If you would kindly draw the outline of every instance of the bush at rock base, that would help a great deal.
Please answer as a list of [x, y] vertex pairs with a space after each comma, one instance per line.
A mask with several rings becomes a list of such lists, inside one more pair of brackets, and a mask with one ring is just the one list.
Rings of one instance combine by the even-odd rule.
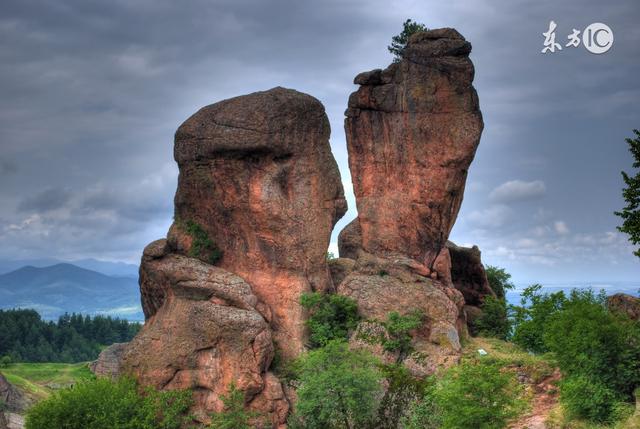
[[355, 328], [359, 319], [357, 312], [357, 304], [353, 299], [341, 295], [333, 294], [323, 294], [316, 292], [312, 293], [303, 294], [300, 300], [300, 304], [309, 311], [309, 317], [305, 323], [309, 330], [309, 339], [311, 347], [321, 347], [333, 340], [346, 340], [350, 331]]
[[55, 428], [78, 429], [178, 429], [189, 420], [187, 412], [191, 403], [191, 391], [176, 391], [160, 392], [150, 389], [140, 391], [135, 381], [125, 378], [115, 381], [104, 379], [97, 379], [81, 382], [73, 387], [61, 390], [36, 405], [29, 410], [26, 417], [26, 429], [48, 429]]

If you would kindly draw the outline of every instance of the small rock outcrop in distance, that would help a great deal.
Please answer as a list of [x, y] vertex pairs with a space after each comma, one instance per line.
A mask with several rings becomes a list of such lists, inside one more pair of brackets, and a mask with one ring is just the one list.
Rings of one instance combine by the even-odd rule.
[[468, 56], [472, 47], [455, 29], [438, 29], [414, 34], [407, 43], [402, 61], [394, 63], [384, 70], [374, 70], [359, 74], [353, 81], [361, 87], [350, 96], [345, 122], [349, 161], [362, 237], [362, 248], [369, 253], [380, 255], [400, 253], [409, 256], [432, 269], [441, 250], [446, 252], [445, 244], [461, 205], [467, 172], [479, 142], [483, 126], [477, 94], [473, 86], [474, 68]]
[[114, 379], [121, 375], [121, 371], [120, 367], [122, 356], [127, 347], [128, 343], [115, 343], [101, 351], [97, 359], [89, 364], [89, 368], [96, 376]]
[[465, 304], [478, 307], [482, 305], [484, 297], [489, 296], [495, 297], [496, 295], [490, 286], [487, 277], [481, 258], [481, 253], [478, 247], [474, 246], [470, 248], [459, 246], [449, 240], [445, 245], [449, 251], [451, 262], [451, 277], [454, 287], [461, 292], [465, 300]]
[[631, 295], [622, 293], [617, 293], [607, 298], [607, 306], [610, 311], [619, 312], [627, 316], [633, 320], [640, 321], [640, 299]]

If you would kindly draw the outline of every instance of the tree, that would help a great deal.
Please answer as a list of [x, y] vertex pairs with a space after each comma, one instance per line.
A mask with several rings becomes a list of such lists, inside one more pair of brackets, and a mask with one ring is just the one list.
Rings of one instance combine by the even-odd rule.
[[348, 297], [336, 294], [323, 294], [316, 292], [312, 293], [306, 293], [301, 296], [300, 302], [303, 307], [309, 311], [309, 317], [305, 323], [309, 330], [309, 337], [311, 348], [322, 347], [332, 340], [346, 340], [350, 331], [356, 328], [359, 318], [357, 312], [357, 303], [352, 299]]
[[326, 346], [309, 352], [301, 357], [297, 364], [299, 386], [297, 390], [298, 399], [295, 414], [289, 419], [293, 427], [302, 427], [306, 429], [352, 429], [369, 427], [374, 420], [382, 394], [382, 375], [379, 368], [379, 362], [367, 352], [350, 350], [346, 342], [334, 340], [329, 342]]
[[505, 271], [505, 269], [495, 266], [489, 265], [485, 267], [485, 272], [490, 286], [498, 298], [505, 298], [506, 291], [514, 288], [514, 284], [510, 281], [511, 275]]
[[[617, 228], [619, 231], [625, 233], [629, 236], [629, 240], [635, 245], [640, 245], [640, 171], [636, 172], [632, 177], [624, 171], [620, 172], [627, 187], [623, 189], [622, 194], [627, 204], [621, 211], [616, 211], [615, 214], [623, 219], [623, 224]], [[629, 146], [629, 150], [634, 157], [633, 168], [640, 169], [640, 130], [634, 129], [635, 138], [629, 138], [625, 139]], [[636, 256], [640, 257], [640, 248], [633, 252]]]
[[388, 47], [388, 51], [394, 55], [394, 62], [398, 62], [402, 59], [403, 53], [410, 36], [418, 32], [427, 31], [428, 29], [425, 25], [411, 20], [412, 19], [407, 19], [403, 24], [403, 31], [399, 34], [392, 37], [392, 42]]

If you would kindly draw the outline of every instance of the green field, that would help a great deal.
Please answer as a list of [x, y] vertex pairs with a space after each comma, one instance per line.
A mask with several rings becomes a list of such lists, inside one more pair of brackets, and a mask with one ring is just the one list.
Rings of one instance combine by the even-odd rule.
[[88, 362], [70, 364], [60, 363], [14, 363], [5, 368], [0, 369], [0, 373], [2, 373], [10, 383], [29, 394], [39, 399], [46, 397], [53, 391], [73, 384], [80, 380], [93, 377], [93, 375], [88, 368]]

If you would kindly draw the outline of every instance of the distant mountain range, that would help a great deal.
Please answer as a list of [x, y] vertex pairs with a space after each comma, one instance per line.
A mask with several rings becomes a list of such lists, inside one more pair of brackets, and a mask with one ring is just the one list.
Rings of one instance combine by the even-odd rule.
[[[54, 265], [42, 267], [24, 266], [13, 271], [0, 275], [0, 309], [19, 308], [34, 308], [46, 319], [56, 318], [66, 312], [72, 312], [95, 315], [100, 314], [115, 316], [132, 320], [145, 320], [141, 309], [136, 267], [136, 275], [131, 275], [131, 269], [124, 264], [105, 265], [118, 275], [109, 275], [67, 263], [59, 263]], [[100, 261], [86, 260], [89, 266], [105, 267]]]
[[30, 266], [40, 268], [48, 267], [53, 265], [62, 264], [70, 264], [110, 276], [123, 277], [130, 277], [138, 279], [138, 267], [137, 265], [120, 262], [103, 261], [94, 259], [84, 259], [72, 261], [63, 261], [52, 258], [45, 258], [43, 259], [15, 260], [0, 260], [0, 274], [5, 274], [23, 267]]

